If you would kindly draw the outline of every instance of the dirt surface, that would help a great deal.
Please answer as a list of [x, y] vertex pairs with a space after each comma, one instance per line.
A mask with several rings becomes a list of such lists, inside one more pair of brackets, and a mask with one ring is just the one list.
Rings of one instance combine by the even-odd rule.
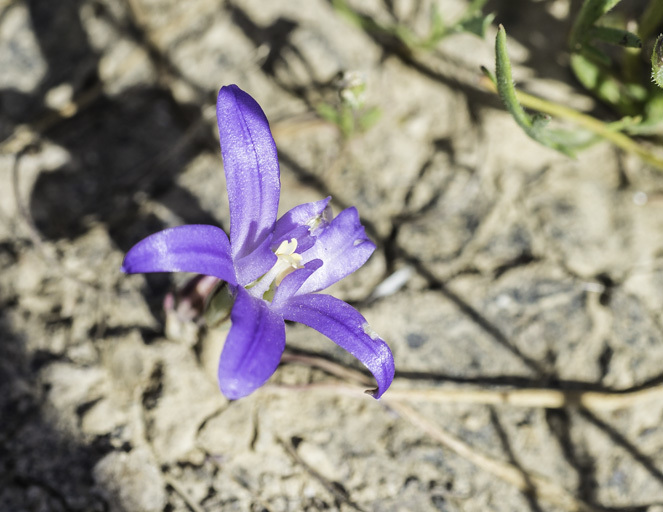
[[[339, 15], [328, 1], [194, 0], [7, 0], [0, 2], [0, 372], [0, 511], [452, 511], [663, 510], [663, 394], [629, 395], [616, 406], [609, 397], [658, 385], [663, 379], [663, 209], [661, 175], [603, 143], [573, 160], [537, 145], [520, 132], [493, 95], [479, 87], [479, 65], [493, 66], [492, 29], [485, 41], [471, 35], [450, 36], [434, 52], [408, 53], [395, 39], [368, 33]], [[288, 325], [288, 355], [268, 386], [247, 398], [230, 403], [218, 391], [214, 372], [225, 334], [165, 316], [162, 299], [187, 276], [120, 274], [122, 255], [138, 240], [160, 229], [190, 222], [228, 226], [228, 204], [213, 112], [218, 87], [235, 82], [259, 101], [271, 122], [280, 155], [282, 178], [281, 210], [332, 194], [334, 210], [356, 205], [378, 249], [364, 268], [335, 287], [332, 293], [354, 304], [393, 348], [398, 378], [380, 402], [361, 394], [354, 359], [309, 328]], [[487, 4], [507, 28], [517, 81], [525, 88], [604, 115], [601, 108], [582, 95], [568, 73], [563, 46], [569, 26], [566, 1], [503, 2]], [[356, 70], [367, 79], [366, 105], [382, 111], [375, 126], [348, 139], [315, 113], [320, 103], [338, 103], [337, 74]], [[353, 5], [378, 20], [425, 28], [430, 2], [371, 0]], [[528, 405], [504, 403], [515, 389], [539, 392]], [[451, 20], [463, 10], [463, 1], [441, 0], [444, 16]], [[544, 408], [545, 390], [576, 399]], [[486, 391], [479, 403], [453, 391]], [[594, 403], [577, 398], [581, 390], [599, 392]]]

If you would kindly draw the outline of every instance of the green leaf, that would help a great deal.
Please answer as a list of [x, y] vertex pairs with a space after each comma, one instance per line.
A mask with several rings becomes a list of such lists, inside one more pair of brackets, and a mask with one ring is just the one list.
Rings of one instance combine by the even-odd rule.
[[641, 39], [648, 40], [655, 31], [657, 27], [663, 23], [663, 2], [660, 0], [651, 0], [642, 14], [638, 24], [639, 26], [638, 33]]
[[373, 107], [366, 110], [358, 119], [358, 123], [360, 131], [364, 132], [371, 128], [379, 119], [383, 113], [379, 107]]
[[532, 122], [532, 125], [535, 130], [541, 130], [547, 127], [551, 119], [550, 115], [537, 112], [532, 114], [531, 118]]
[[480, 14], [470, 18], [462, 20], [457, 26], [457, 31], [471, 33], [483, 39], [485, 37], [487, 28], [490, 26], [495, 17], [493, 13], [484, 16]]
[[652, 70], [652, 79], [659, 87], [663, 88], [663, 33], [657, 37], [653, 50], [651, 58]]
[[354, 110], [350, 107], [342, 103], [339, 115], [339, 121], [338, 125], [344, 137], [349, 138], [354, 134], [355, 130], [355, 115]]
[[659, 123], [663, 123], [663, 90], [659, 89], [654, 89], [651, 94], [647, 103], [645, 107], [645, 119], [649, 121], [653, 121]]
[[591, 28], [599, 18], [605, 14], [618, 4], [622, 0], [585, 0], [572, 28], [569, 40], [569, 45], [572, 51], [579, 51], [588, 39], [588, 35]]
[[594, 26], [589, 29], [588, 39], [597, 39], [608, 43], [631, 48], [642, 48], [642, 42], [638, 36], [628, 31], [616, 28], [599, 26]]
[[317, 105], [316, 109], [319, 116], [327, 121], [332, 123], [336, 125], [340, 125], [340, 121], [338, 112], [335, 108], [328, 104], [324, 103]]
[[390, 32], [402, 42], [406, 47], [411, 48], [415, 48], [418, 43], [418, 38], [410, 28], [401, 24], [397, 24], [392, 26], [384, 29]]
[[585, 44], [577, 53], [587, 59], [594, 62], [594, 63], [607, 68], [611, 65], [611, 61], [608, 55], [594, 46], [590, 44]]
[[624, 114], [636, 114], [638, 109], [634, 102], [634, 98], [629, 94], [629, 90], [624, 87], [618, 80], [614, 78], [607, 68], [581, 53], [576, 53], [571, 55], [571, 67], [574, 73], [583, 86], [593, 93], [599, 99], [613, 106]]
[[473, 0], [468, 7], [467, 11], [466, 12], [470, 14], [477, 13], [481, 11], [488, 0]]
[[566, 149], [569, 153], [574, 154], [586, 149], [603, 140], [603, 138], [586, 130], [578, 129], [569, 130], [553, 129], [549, 129], [549, 136]]
[[620, 98], [620, 89], [616, 81], [610, 79], [602, 68], [592, 59], [588, 58], [582, 54], [573, 54], [571, 57], [571, 67], [578, 79], [585, 88], [591, 91], [598, 97], [604, 101], [614, 105], [618, 103]]
[[482, 10], [487, 1], [488, 0], [473, 0], [468, 7], [463, 15], [450, 30], [457, 33], [462, 32], [470, 33], [476, 35], [481, 38], [485, 37], [487, 29], [495, 18], [494, 14], [483, 15]]
[[508, 110], [520, 126], [527, 131], [532, 130], [532, 121], [521, 106], [516, 98], [515, 89], [512, 79], [511, 66], [506, 47], [506, 32], [502, 25], [499, 25], [496, 40], [496, 82], [499, 95]]
[[573, 151], [557, 141], [555, 135], [547, 130], [541, 116], [533, 118], [528, 115], [517, 100], [515, 89], [512, 78], [510, 62], [506, 48], [506, 33], [504, 27], [499, 25], [496, 41], [496, 84], [499, 95], [505, 106], [516, 122], [528, 136], [545, 146], [549, 147], [569, 156], [573, 156]]
[[431, 19], [429, 41], [433, 42], [437, 42], [441, 40], [447, 33], [447, 29], [445, 25], [443, 17], [437, 4], [432, 5]]
[[663, 135], [663, 89], [656, 88], [652, 90], [645, 106], [644, 119], [639, 123], [632, 126], [626, 126], [625, 131], [631, 134], [642, 135]]

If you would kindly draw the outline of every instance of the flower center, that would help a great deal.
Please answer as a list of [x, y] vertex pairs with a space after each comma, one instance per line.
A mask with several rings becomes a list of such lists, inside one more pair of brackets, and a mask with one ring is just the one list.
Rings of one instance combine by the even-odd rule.
[[295, 253], [297, 246], [297, 240], [293, 238], [289, 241], [283, 241], [276, 250], [275, 253], [277, 255], [278, 259], [273, 269], [277, 269], [277, 274], [274, 280], [275, 285], [278, 286], [286, 276], [296, 269], [304, 267], [301, 265], [302, 257], [300, 254]]
[[256, 281], [248, 286], [247, 289], [254, 297], [262, 298], [266, 300], [271, 301], [277, 286], [279, 285], [286, 276], [295, 270], [304, 266], [301, 263], [302, 259], [301, 255], [295, 252], [297, 248], [297, 240], [293, 238], [289, 241], [283, 241], [276, 250], [277, 261], [271, 269]]

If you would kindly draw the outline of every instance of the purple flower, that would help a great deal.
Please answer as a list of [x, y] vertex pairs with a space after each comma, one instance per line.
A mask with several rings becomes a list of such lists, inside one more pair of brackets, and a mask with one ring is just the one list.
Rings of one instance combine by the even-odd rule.
[[215, 277], [227, 282], [235, 300], [230, 316], [232, 324], [221, 355], [218, 372], [219, 388], [230, 400], [246, 396], [265, 383], [276, 370], [285, 346], [285, 320], [299, 322], [318, 330], [360, 360], [376, 377], [378, 388], [371, 393], [378, 399], [391, 384], [394, 374], [394, 361], [389, 347], [368, 325], [364, 317], [350, 305], [329, 295], [317, 293], [361, 267], [375, 250], [375, 245], [367, 238], [355, 207], [348, 208], [332, 219], [330, 198], [297, 206], [277, 220], [280, 186], [280, 174], [276, 147], [263, 111], [253, 98], [233, 84], [220, 89], [217, 102], [217, 118], [230, 206], [230, 240], [219, 227], [204, 225], [188, 225], [167, 229], [145, 238], [127, 253], [122, 268], [127, 273], [165, 272], [191, 272]]

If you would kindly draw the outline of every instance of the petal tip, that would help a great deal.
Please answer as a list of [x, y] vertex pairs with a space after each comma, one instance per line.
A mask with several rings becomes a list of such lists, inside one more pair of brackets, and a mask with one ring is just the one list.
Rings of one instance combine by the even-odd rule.
[[131, 274], [135, 272], [132, 272], [131, 264], [127, 261], [127, 260], [127, 259], [126, 255], [120, 267], [120, 272], [124, 273], [125, 274]]
[[223, 395], [229, 400], [237, 400], [244, 397], [249, 395], [253, 391], [240, 390], [238, 386], [226, 385], [220, 384], [220, 390]]
[[242, 90], [235, 84], [229, 84], [222, 86], [220, 89], [219, 94], [229, 92], [234, 92], [238, 90]]
[[380, 393], [378, 388], [374, 388], [372, 389], [368, 389], [364, 391], [364, 393], [376, 399], [376, 400], [380, 398], [383, 395]]

